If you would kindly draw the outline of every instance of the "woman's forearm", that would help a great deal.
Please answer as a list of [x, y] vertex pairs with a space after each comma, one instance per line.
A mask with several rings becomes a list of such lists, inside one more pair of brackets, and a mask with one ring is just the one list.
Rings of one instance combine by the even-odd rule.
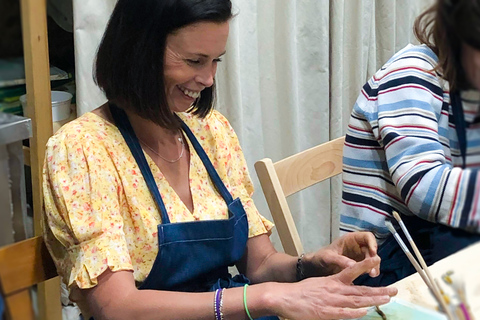
[[237, 265], [238, 270], [242, 273], [246, 275], [249, 280], [253, 283], [260, 283], [269, 281], [278, 282], [294, 282], [296, 279], [296, 266], [298, 258], [282, 253], [277, 252], [266, 234], [261, 235], [250, 238], [247, 242], [247, 247], [244, 255]]
[[[145, 290], [135, 290], [137, 291], [114, 303], [106, 304], [95, 312], [95, 319], [150, 319], [154, 320], [171, 319], [180, 319], [211, 320], [215, 318], [214, 303], [214, 292], [200, 293], [191, 293]], [[232, 319], [246, 319], [246, 315], [243, 300], [243, 287], [238, 288], [224, 289], [223, 294], [222, 312], [225, 318]], [[248, 294], [247, 299], [249, 311], [257, 317], [269, 315], [272, 311], [267, 307], [269, 304], [266, 299], [268, 291], [265, 284], [259, 284], [261, 285], [249, 286], [247, 290]]]
[[258, 283], [270, 281], [277, 282], [296, 282], [296, 268], [298, 257], [294, 257], [284, 253], [275, 252], [268, 257], [261, 266], [257, 269], [255, 273], [249, 275], [249, 279], [254, 283]]
[[[314, 277], [295, 283], [266, 282], [245, 287], [224, 289], [221, 307], [223, 318], [236, 320], [247, 319], [245, 302], [252, 318], [274, 315], [290, 319], [308, 319], [357, 318], [365, 314], [364, 307], [387, 303], [396, 292], [395, 288], [373, 288], [352, 286], [353, 279], [379, 264], [379, 257], [369, 258], [330, 277]], [[121, 320], [125, 319], [160, 320], [166, 319], [205, 320], [215, 319], [214, 292], [192, 293], [149, 290], [139, 290], [135, 287], [133, 275], [130, 271], [120, 271], [112, 272], [108, 270], [98, 278], [98, 285], [92, 289], [81, 290], [93, 317], [97, 320], [110, 319]], [[277, 262], [284, 268], [296, 258], [282, 254], [271, 257], [267, 264]], [[281, 268], [276, 268], [274, 272], [280, 272]]]
[[[140, 319], [144, 320], [180, 319], [211, 320], [215, 318], [214, 303], [214, 292], [194, 293], [148, 290], [139, 290], [135, 288], [132, 274], [128, 271], [112, 272], [108, 270], [99, 278], [99, 283], [95, 288], [82, 291], [91, 314], [83, 316], [92, 316], [97, 320], [109, 319], [122, 320]], [[252, 316], [257, 317], [275, 314], [275, 299], [273, 294], [278, 289], [273, 289], [274, 283], [261, 284], [248, 286], [247, 291], [247, 306]], [[224, 289], [223, 294], [222, 312], [225, 318], [232, 319], [247, 319], [244, 304], [244, 287]]]

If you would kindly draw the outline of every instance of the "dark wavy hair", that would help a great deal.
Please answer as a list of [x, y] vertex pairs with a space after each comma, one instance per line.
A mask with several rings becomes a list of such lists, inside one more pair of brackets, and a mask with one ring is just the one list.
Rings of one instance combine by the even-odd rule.
[[435, 70], [440, 72], [444, 78], [449, 82], [451, 91], [471, 88], [466, 76], [461, 61], [461, 54], [462, 42], [480, 50], [480, 0], [437, 0], [435, 4], [422, 13], [415, 21], [414, 28], [415, 35], [419, 41], [432, 49], [438, 57], [439, 61]]
[[[194, 23], [204, 21], [219, 23], [228, 22], [232, 17], [232, 5], [230, 0], [118, 0], [111, 16], [97, 52], [94, 73], [95, 82], [104, 92], [109, 101], [144, 118], [152, 121], [165, 128], [175, 130], [179, 125], [178, 121], [169, 108], [165, 92], [164, 69], [164, 57], [167, 36], [181, 28]], [[200, 97], [189, 111], [201, 117], [205, 117], [214, 107], [215, 91], [214, 85], [203, 90]]]

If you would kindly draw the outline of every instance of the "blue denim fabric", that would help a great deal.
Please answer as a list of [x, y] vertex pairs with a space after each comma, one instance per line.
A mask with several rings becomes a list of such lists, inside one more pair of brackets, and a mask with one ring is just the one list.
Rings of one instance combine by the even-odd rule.
[[[243, 256], [248, 238], [248, 222], [246, 213], [240, 199], [233, 199], [231, 195], [218, 175], [207, 155], [196, 138], [188, 127], [182, 121], [182, 128], [205, 166], [212, 181], [228, 206], [229, 220], [215, 220], [178, 223], [170, 223], [166, 209], [140, 145], [124, 111], [110, 104], [110, 110], [117, 126], [134, 156], [152, 195], [156, 201], [162, 217], [162, 224], [158, 225], [158, 235], [159, 251], [151, 271], [140, 289], [164, 290], [194, 292], [202, 292], [211, 291], [220, 287], [225, 288], [241, 286], [249, 282], [247, 278], [241, 275], [232, 278], [228, 271], [228, 266], [233, 265]], [[278, 317], [264, 317], [260, 320], [278, 320]]]
[[3, 319], [4, 315], [5, 308], [4, 303], [3, 297], [0, 294], [0, 319]]
[[228, 273], [227, 266], [232, 265], [242, 257], [245, 250], [248, 237], [248, 223], [246, 215], [240, 200], [236, 200], [228, 206], [231, 216], [228, 220], [202, 221], [183, 223], [160, 224], [158, 228], [159, 252], [149, 275], [139, 289], [150, 289], [180, 291], [206, 291], [212, 282]]

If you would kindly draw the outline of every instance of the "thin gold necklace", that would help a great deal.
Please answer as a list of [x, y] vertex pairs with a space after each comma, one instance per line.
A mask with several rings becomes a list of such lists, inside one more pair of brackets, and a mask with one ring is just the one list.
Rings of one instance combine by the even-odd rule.
[[179, 161], [182, 157], [185, 149], [184, 142], [181, 136], [180, 136], [176, 139], [180, 142], [181, 146], [181, 150], [179, 156], [175, 159], [171, 160], [164, 157], [152, 148], [145, 142], [139, 138], [137, 137], [140, 142], [155, 154], [165, 161], [170, 163], [174, 163]]

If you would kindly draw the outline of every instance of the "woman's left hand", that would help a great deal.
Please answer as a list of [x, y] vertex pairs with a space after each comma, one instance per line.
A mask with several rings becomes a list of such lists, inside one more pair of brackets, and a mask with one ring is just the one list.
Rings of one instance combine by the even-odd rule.
[[[351, 232], [337, 239], [327, 246], [313, 253], [306, 254], [302, 261], [304, 272], [306, 276], [328, 276], [339, 272], [348, 267], [352, 266], [356, 263], [361, 261], [368, 257], [373, 257], [377, 256], [377, 243], [375, 238], [371, 232]], [[369, 273], [370, 276], [375, 277], [379, 275], [380, 262]]]

